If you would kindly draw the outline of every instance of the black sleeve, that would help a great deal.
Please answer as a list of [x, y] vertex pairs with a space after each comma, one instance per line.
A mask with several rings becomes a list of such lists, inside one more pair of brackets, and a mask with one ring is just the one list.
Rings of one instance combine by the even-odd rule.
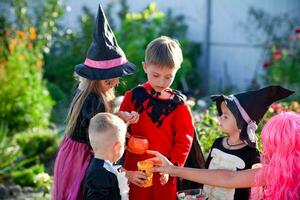
[[251, 163], [250, 169], [252, 166], [253, 165], [261, 162], [260, 159], [260, 151], [259, 153], [258, 149], [254, 149], [256, 150], [254, 151], [252, 156], [250, 157], [253, 158], [253, 160], [252, 158], [250, 165]]
[[90, 119], [98, 113], [101, 112], [105, 112], [105, 108], [103, 103], [101, 101], [100, 103], [99, 97], [95, 94], [90, 94], [87, 98], [83, 105], [81, 112], [81, 116], [82, 118], [80, 126], [81, 126], [83, 130], [82, 131], [86, 134], [84, 135], [86, 143], [90, 144], [88, 134], [88, 130]]
[[87, 178], [85, 186], [85, 187], [86, 192], [84, 200], [111, 200], [112, 194], [114, 190], [113, 189], [113, 183], [115, 182], [110, 174], [106, 172], [102, 171], [98, 170], [100, 171], [94, 171], [94, 173], [90, 173]]
[[84, 120], [84, 121], [88, 121], [95, 115], [100, 112], [105, 112], [105, 108], [103, 102], [100, 102], [100, 101], [99, 97], [95, 94], [90, 94], [85, 101], [82, 107], [81, 111], [81, 115]]

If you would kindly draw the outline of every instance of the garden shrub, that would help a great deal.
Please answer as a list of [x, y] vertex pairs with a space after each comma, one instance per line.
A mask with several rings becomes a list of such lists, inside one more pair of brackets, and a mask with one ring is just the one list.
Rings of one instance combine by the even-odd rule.
[[206, 110], [202, 112], [198, 112], [194, 109], [193, 113], [193, 117], [195, 121], [194, 125], [195, 125], [197, 135], [199, 139], [205, 157], [207, 157], [211, 147], [215, 139], [224, 135], [221, 131], [219, 125], [217, 118], [217, 115], [216, 106], [212, 105]]
[[[300, 17], [296, 15], [294, 16], [289, 13], [283, 13], [274, 15], [265, 11], [262, 9], [250, 8], [248, 15], [249, 19], [247, 25], [249, 27], [254, 27], [253, 32], [246, 31], [256, 43], [262, 43], [265, 49], [264, 56], [265, 59], [262, 65], [264, 72], [262, 76], [263, 82], [268, 85], [273, 84], [279, 84], [295, 91], [296, 93], [288, 99], [296, 99], [300, 100], [300, 50]], [[257, 75], [254, 79], [257, 79]]]
[[0, 183], [4, 183], [8, 181], [10, 179], [11, 173], [12, 171], [16, 170], [16, 166], [15, 163], [17, 159], [21, 154], [21, 152], [19, 146], [15, 143], [16, 142], [7, 136], [8, 130], [7, 126], [1, 122], [0, 127], [0, 176]]
[[49, 52], [49, 45], [51, 47], [52, 33], [57, 31], [57, 26], [56, 21], [62, 14], [62, 9], [59, 0], [46, 0], [42, 2], [28, 2], [28, 0], [13, 0], [1, 2], [1, 6], [6, 7], [0, 14], [0, 92], [0, 121], [4, 121], [7, 125], [9, 130], [9, 134], [13, 134], [19, 131], [35, 127], [48, 127], [51, 110], [54, 103], [51, 98], [47, 89], [46, 83], [43, 79], [43, 69], [44, 63], [43, 58], [43, 54]]
[[58, 139], [56, 134], [51, 130], [42, 130], [36, 129], [38, 130], [28, 130], [17, 135], [16, 136], [16, 141], [19, 146], [24, 157], [23, 159], [26, 159], [35, 157], [37, 158], [33, 163], [37, 161], [42, 163], [49, 168], [54, 167], [49, 165], [53, 164], [51, 163], [54, 159], [58, 148], [59, 143], [59, 139]]
[[44, 127], [48, 126], [50, 114], [53, 103], [42, 77], [42, 71], [41, 67], [43, 66], [42, 55], [36, 51], [33, 47], [31, 48], [35, 36], [34, 33], [34, 29], [33, 27], [28, 30], [28, 33], [17, 31], [16, 34], [6, 32], [9, 36], [6, 40], [2, 38], [2, 46], [4, 49], [7, 41], [8, 50], [4, 61], [2, 60], [0, 83], [0, 121], [4, 121], [6, 122], [11, 133], [38, 126]]
[[265, 70], [264, 80], [269, 84], [275, 84], [282, 85], [290, 89], [295, 91], [295, 95], [290, 98], [296, 98], [300, 99], [300, 40], [300, 26], [295, 32], [295, 34], [291, 35], [290, 40], [287, 39], [286, 43], [281, 45], [279, 44], [273, 44], [272, 48], [269, 51], [269, 58], [265, 62], [263, 66]]
[[29, 168], [24, 169], [13, 172], [12, 173], [12, 180], [17, 184], [24, 187], [24, 186], [28, 186], [35, 187], [36, 185], [35, 179], [36, 175], [37, 175], [44, 172], [44, 166], [40, 164], [36, 165], [35, 165]]

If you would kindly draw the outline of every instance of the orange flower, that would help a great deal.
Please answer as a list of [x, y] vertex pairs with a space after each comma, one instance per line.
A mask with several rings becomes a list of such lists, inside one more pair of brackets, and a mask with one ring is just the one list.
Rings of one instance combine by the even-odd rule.
[[9, 44], [8, 48], [10, 52], [12, 52], [14, 48], [14, 45], [10, 44]]
[[36, 38], [36, 32], [34, 28], [35, 27], [30, 27], [29, 30], [29, 37], [31, 40], [35, 40]]
[[0, 68], [3, 67], [7, 64], [7, 61], [4, 61], [0, 62]]
[[33, 47], [32, 43], [30, 42], [29, 41], [28, 45], [31, 50]]
[[31, 40], [35, 40], [36, 38], [36, 34], [30, 34], [29, 37]]
[[22, 32], [23, 31], [18, 31], [19, 36], [23, 39], [26, 39], [26, 33]]
[[38, 60], [36, 64], [37, 67], [40, 68], [42, 67], [44, 63], [43, 62], [42, 60]]
[[13, 38], [11, 41], [11, 43], [13, 46], [17, 44], [17, 38]]

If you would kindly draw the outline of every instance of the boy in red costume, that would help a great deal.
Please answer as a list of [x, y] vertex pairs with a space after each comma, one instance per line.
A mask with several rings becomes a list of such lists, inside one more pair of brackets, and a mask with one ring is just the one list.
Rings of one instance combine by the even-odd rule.
[[[138, 123], [132, 124], [129, 128], [130, 135], [139, 135], [147, 138], [149, 142], [149, 149], [154, 149], [170, 159], [173, 164], [179, 166], [184, 166], [186, 160], [193, 142], [194, 130], [191, 113], [183, 95], [179, 92], [170, 88], [170, 87], [181, 64], [183, 59], [182, 52], [177, 41], [163, 35], [149, 43], [146, 50], [145, 60], [143, 67], [149, 81], [127, 92], [119, 110], [124, 111], [135, 111], [139, 113], [140, 117]], [[162, 199], [175, 200], [177, 191], [175, 178], [170, 178], [165, 174], [155, 174], [153, 178], [153, 186], [147, 188], [143, 187], [143, 181], [139, 176], [128, 173], [128, 178], [131, 183], [129, 197], [130, 200], [160, 200]], [[126, 170], [137, 171], [137, 162], [147, 159], [152, 156], [145, 154], [139, 155], [126, 151], [124, 166]]]

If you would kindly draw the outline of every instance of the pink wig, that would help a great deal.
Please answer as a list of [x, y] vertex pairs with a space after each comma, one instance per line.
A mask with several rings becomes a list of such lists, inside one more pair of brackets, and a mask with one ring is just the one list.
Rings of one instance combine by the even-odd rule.
[[[273, 117], [267, 122], [262, 131], [261, 135], [263, 151], [261, 159], [262, 167], [258, 174], [255, 176], [256, 185], [265, 185], [264, 190], [263, 199], [278, 200], [300, 200], [300, 115], [292, 112], [284, 112]], [[252, 199], [260, 199], [257, 193], [252, 193]]]

